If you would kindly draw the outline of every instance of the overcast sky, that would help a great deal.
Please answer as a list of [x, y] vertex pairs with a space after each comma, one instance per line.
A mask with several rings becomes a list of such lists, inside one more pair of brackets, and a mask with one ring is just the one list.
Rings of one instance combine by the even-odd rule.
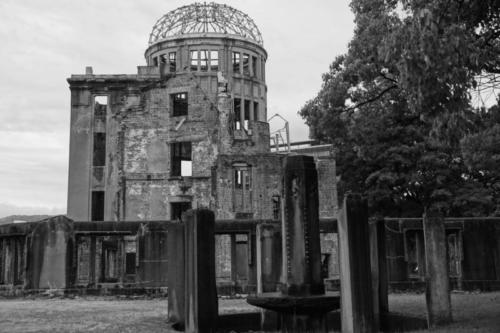
[[[136, 74], [136, 66], [146, 64], [143, 56], [152, 26], [164, 13], [192, 2], [173, 0], [0, 0], [0, 185], [0, 217], [13, 214], [53, 214], [66, 212], [67, 180], [69, 135], [70, 95], [66, 79], [72, 74], [84, 73], [85, 66], [93, 66], [95, 74]], [[321, 86], [321, 74], [325, 72], [335, 56], [345, 52], [353, 30], [353, 15], [349, 10], [348, 0], [229, 0], [221, 1], [246, 13], [255, 21], [261, 31], [269, 57], [266, 67], [268, 91], [268, 116], [278, 113], [290, 121], [292, 141], [308, 139], [308, 130], [297, 112], [306, 101], [314, 96]], [[273, 123], [273, 127], [281, 127], [280, 123]]]

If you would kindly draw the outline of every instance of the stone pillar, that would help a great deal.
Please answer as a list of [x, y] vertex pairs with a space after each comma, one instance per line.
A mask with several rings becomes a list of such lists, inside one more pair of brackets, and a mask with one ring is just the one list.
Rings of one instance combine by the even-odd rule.
[[438, 213], [426, 210], [423, 219], [426, 266], [426, 291], [427, 319], [429, 328], [451, 323], [452, 321], [450, 291], [446, 250], [446, 242], [444, 222], [444, 218]]
[[283, 254], [282, 290], [283, 295], [302, 296], [324, 294], [324, 285], [321, 276], [321, 254], [319, 234], [318, 189], [317, 174], [313, 157], [297, 155], [289, 155], [284, 159], [283, 166], [283, 192], [283, 218], [282, 222]]
[[385, 224], [383, 219], [372, 219], [369, 224], [370, 251], [370, 255], [372, 279], [372, 291], [373, 299], [375, 328], [378, 330], [384, 330], [386, 326], [385, 321], [388, 311], [388, 286], [387, 269], [385, 243]]
[[184, 256], [184, 225], [180, 223], [168, 225], [167, 234], [167, 276], [168, 298], [168, 322], [175, 330], [183, 330], [185, 326], [185, 321], [184, 314], [185, 308], [184, 293], [185, 295]]
[[270, 292], [274, 292], [279, 282], [281, 271], [281, 234], [276, 226], [269, 224], [259, 224], [256, 228], [256, 247], [257, 293]]
[[366, 200], [361, 199], [360, 195], [347, 194], [344, 201], [338, 224], [339, 239], [341, 294], [341, 318], [342, 332], [346, 333], [365, 332], [375, 332], [373, 310], [370, 255], [369, 248], [368, 221], [368, 212]]
[[205, 209], [190, 210], [182, 215], [182, 219], [185, 224], [184, 232], [185, 250], [185, 332], [197, 332], [201, 333], [208, 332], [216, 332], [216, 325], [218, 313], [218, 306], [215, 273], [215, 242], [214, 231], [215, 227], [214, 214], [212, 211]]

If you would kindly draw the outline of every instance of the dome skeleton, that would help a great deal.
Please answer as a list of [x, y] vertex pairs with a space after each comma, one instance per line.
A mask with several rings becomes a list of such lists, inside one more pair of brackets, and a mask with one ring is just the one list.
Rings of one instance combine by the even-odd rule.
[[162, 16], [154, 25], [149, 38], [149, 46], [166, 38], [189, 34], [212, 33], [235, 35], [255, 41], [260, 45], [263, 45], [262, 35], [253, 20], [246, 14], [229, 6], [213, 3], [208, 4], [204, 3], [196, 3], [178, 8]]

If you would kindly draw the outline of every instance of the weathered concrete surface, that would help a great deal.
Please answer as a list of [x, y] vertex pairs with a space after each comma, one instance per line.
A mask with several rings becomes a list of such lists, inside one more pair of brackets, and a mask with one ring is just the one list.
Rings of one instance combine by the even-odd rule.
[[304, 296], [324, 293], [324, 287], [321, 275], [321, 254], [319, 234], [318, 197], [318, 180], [313, 157], [296, 155], [298, 156], [288, 155], [283, 161], [283, 188], [284, 198], [282, 226], [283, 252], [282, 289], [283, 295]]
[[69, 272], [70, 262], [72, 255], [71, 249], [74, 241], [73, 236], [73, 221], [64, 216], [57, 216], [39, 222], [31, 234], [29, 238], [27, 270], [27, 284], [29, 289], [59, 289], [68, 287], [69, 277]]
[[370, 255], [369, 249], [368, 220], [368, 209], [366, 200], [361, 199], [360, 195], [347, 194], [344, 201], [338, 224], [340, 251], [341, 306], [341, 316], [342, 332], [346, 333], [371, 332], [375, 332], [373, 308]]
[[167, 281], [167, 243], [167, 232], [161, 227], [155, 228], [154, 225], [144, 224], [139, 228], [137, 235], [138, 243], [138, 249], [137, 253], [138, 257], [138, 262], [137, 281], [141, 286], [152, 287], [158, 287], [165, 286]]
[[216, 332], [218, 309], [218, 305], [215, 274], [215, 260], [214, 213], [206, 209], [198, 209], [194, 210], [190, 210], [183, 214], [185, 247], [185, 296], [184, 300], [185, 304], [185, 310], [184, 314], [185, 322], [185, 332], [191, 333], [200, 332]]
[[426, 211], [423, 220], [426, 262], [426, 292], [427, 314], [428, 324], [430, 328], [451, 323], [452, 319], [450, 292], [447, 258], [445, 230], [444, 225], [444, 218], [438, 213], [430, 211]]

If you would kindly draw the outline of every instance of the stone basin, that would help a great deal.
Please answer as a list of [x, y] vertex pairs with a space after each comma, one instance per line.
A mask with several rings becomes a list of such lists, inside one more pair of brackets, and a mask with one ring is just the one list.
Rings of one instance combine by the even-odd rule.
[[254, 295], [249, 295], [247, 298], [247, 303], [262, 308], [280, 313], [309, 314], [315, 314], [324, 313], [340, 309], [340, 292], [326, 292], [326, 294], [306, 296], [292, 296], [284, 295], [279, 292], [268, 292]]

